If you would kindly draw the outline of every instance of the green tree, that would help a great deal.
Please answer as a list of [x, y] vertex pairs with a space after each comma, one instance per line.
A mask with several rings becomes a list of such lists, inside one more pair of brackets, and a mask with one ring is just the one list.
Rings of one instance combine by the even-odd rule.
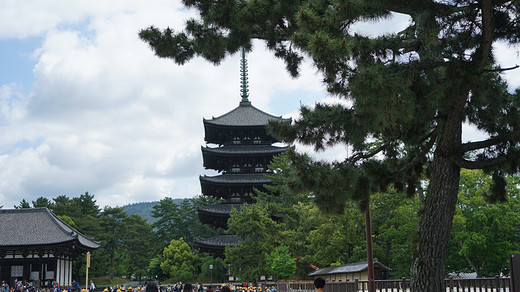
[[[503, 177], [506, 172], [516, 172], [519, 165], [519, 91], [510, 93], [500, 73], [507, 69], [496, 66], [492, 48], [499, 40], [514, 45], [519, 43], [520, 17], [520, 2], [507, 0], [438, 1], [434, 0], [392, 1], [385, 0], [365, 1], [350, 0], [334, 1], [327, 0], [281, 1], [260, 0], [248, 1], [226, 1], [184, 0], [186, 6], [197, 10], [199, 18], [188, 20], [185, 31], [178, 33], [169, 28], [162, 30], [151, 27], [140, 32], [140, 37], [150, 45], [158, 56], [171, 58], [181, 65], [197, 55], [217, 64], [228, 54], [236, 53], [241, 47], [251, 51], [252, 39], [262, 39], [277, 57], [284, 60], [291, 75], [296, 77], [304, 55], [310, 57], [322, 76], [329, 92], [349, 101], [348, 105], [317, 104], [314, 108], [301, 107], [301, 118], [291, 125], [272, 125], [271, 130], [275, 136], [287, 142], [297, 141], [313, 146], [318, 150], [338, 144], [348, 145], [351, 150], [343, 161], [331, 163], [313, 161], [305, 155], [292, 154], [292, 160], [302, 178], [302, 186], [311, 190], [320, 208], [329, 212], [343, 212], [346, 200], [360, 200], [366, 207], [369, 195], [394, 184], [398, 190], [405, 189], [411, 197], [420, 185], [423, 175], [427, 175], [429, 183], [419, 220], [416, 249], [411, 270], [411, 291], [445, 291], [444, 277], [447, 246], [458, 194], [460, 168], [485, 169], [494, 172], [493, 198], [501, 199], [505, 195]], [[399, 32], [367, 36], [357, 33], [352, 26], [362, 21], [376, 22], [391, 16], [393, 12], [408, 15], [410, 19], [408, 26]], [[473, 142], [462, 142], [462, 122], [467, 122], [489, 135], [489, 139]]]
[[140, 280], [148, 274], [146, 269], [150, 262], [150, 258], [155, 254], [158, 248], [157, 245], [156, 235], [153, 229], [144, 219], [137, 215], [131, 215], [123, 219], [122, 226], [122, 246], [124, 247], [124, 251], [128, 259], [126, 266], [126, 270], [129, 276], [133, 274]]
[[260, 204], [243, 205], [240, 215], [235, 211], [232, 212], [230, 219], [228, 219], [228, 232], [240, 238], [239, 246], [228, 246], [225, 250], [225, 260], [230, 263], [230, 273], [245, 281], [255, 281], [263, 275], [266, 275], [266, 267], [264, 255], [273, 250], [281, 238], [279, 224], [269, 217], [266, 208]]
[[70, 226], [76, 229], [77, 229], [77, 228], [73, 220], [69, 216], [65, 215], [58, 216], [60, 219]]
[[194, 278], [195, 270], [196, 255], [192, 252], [188, 244], [187, 244], [182, 237], [177, 240], [171, 240], [170, 245], [164, 248], [163, 255], [163, 260], [160, 266], [163, 272], [167, 275], [171, 277], [176, 281], [181, 281], [183, 282], [190, 281]]
[[411, 199], [406, 199], [405, 193], [397, 193], [394, 189], [390, 189], [385, 193], [379, 193], [372, 197], [371, 201], [374, 253], [374, 257], [377, 257], [379, 261], [393, 269], [393, 276], [395, 279], [404, 277], [409, 278], [417, 230], [419, 205], [419, 199], [415, 197]]
[[[491, 204], [485, 200], [490, 195], [492, 184], [492, 178], [481, 171], [463, 169], [461, 173], [461, 185], [459, 193], [459, 200], [450, 239], [451, 254], [449, 253], [447, 264], [455, 272], [475, 272], [478, 277], [491, 277], [502, 274], [507, 274], [509, 270], [508, 255], [518, 252], [520, 247], [512, 230], [520, 223], [520, 216], [518, 212], [520, 205], [517, 196], [510, 196], [509, 201], [497, 204]], [[519, 189], [514, 186], [516, 195]], [[512, 181], [508, 177], [505, 181]]]
[[124, 230], [123, 221], [128, 217], [121, 207], [112, 207], [106, 206], [103, 210], [100, 217], [100, 226], [103, 230], [102, 245], [103, 250], [108, 258], [108, 272], [111, 280], [113, 279], [116, 272], [116, 259], [120, 259], [117, 262], [119, 263], [124, 253], [122, 253], [122, 241]]
[[[218, 282], [222, 283], [227, 282], [227, 271], [228, 273], [227, 265], [224, 260], [225, 259], [219, 258], [215, 258], [208, 254], [199, 255], [200, 268], [200, 272], [198, 276], [198, 281], [211, 282]], [[210, 269], [210, 265], [213, 265], [213, 269]]]
[[172, 198], [166, 197], [153, 207], [152, 216], [158, 220], [152, 225], [157, 231], [157, 235], [160, 241], [165, 246], [173, 239], [177, 239], [181, 237], [192, 247], [194, 238], [200, 236], [204, 237], [214, 235], [215, 231], [200, 222], [197, 215], [196, 209], [199, 204], [204, 204], [206, 200], [199, 198], [185, 199], [180, 202], [180, 204], [175, 203]]
[[272, 183], [265, 186], [267, 192], [257, 190], [255, 196], [257, 203], [263, 205], [268, 212], [268, 216], [275, 220], [283, 225], [282, 229], [286, 230], [291, 229], [295, 229], [299, 225], [296, 206], [299, 203], [309, 203], [312, 199], [308, 193], [296, 191], [289, 187], [291, 184], [298, 183], [298, 179], [295, 168], [291, 166], [287, 153], [283, 153], [273, 157], [268, 166], [271, 172], [268, 177]]
[[40, 197], [35, 200], [37, 201], [32, 201], [32, 204], [34, 208], [39, 208], [44, 207], [48, 208], [52, 210], [54, 205], [52, 201], [44, 197]]
[[265, 255], [266, 261], [266, 270], [269, 275], [273, 275], [278, 279], [288, 279], [294, 276], [296, 271], [296, 259], [289, 252], [288, 246], [280, 245], [274, 249], [271, 253]]
[[31, 206], [29, 202], [28, 202], [24, 199], [21, 200], [23, 201], [20, 201], [19, 205], [15, 205], [14, 208], [17, 209], [27, 208], [31, 208]]
[[161, 268], [161, 263], [162, 263], [164, 259], [162, 253], [160, 253], [152, 258], [150, 261], [147, 271], [148, 272], [148, 276], [152, 278], [153, 279], [157, 279], [161, 280], [169, 278], [168, 277], [168, 275], [164, 273], [162, 269]]

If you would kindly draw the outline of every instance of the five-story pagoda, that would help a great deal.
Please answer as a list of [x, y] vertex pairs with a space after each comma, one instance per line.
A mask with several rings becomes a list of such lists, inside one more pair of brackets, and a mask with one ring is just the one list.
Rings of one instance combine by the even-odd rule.
[[[267, 124], [271, 119], [290, 123], [292, 119], [286, 119], [266, 113], [254, 107], [249, 100], [247, 72], [247, 62], [244, 51], [242, 51], [241, 70], [241, 100], [238, 107], [221, 116], [203, 120], [204, 126], [206, 143], [214, 146], [202, 146], [203, 164], [206, 169], [212, 169], [221, 173], [216, 176], [200, 176], [202, 194], [220, 199], [223, 203], [213, 206], [198, 207], [199, 220], [205, 224], [209, 224], [215, 227], [226, 228], [228, 219], [233, 208], [239, 210], [243, 203], [254, 203], [254, 189], [265, 190], [264, 185], [271, 183], [265, 175], [269, 175], [268, 166], [274, 155], [287, 151], [287, 147], [273, 146], [277, 141], [266, 131]], [[201, 251], [210, 253], [216, 256], [222, 256], [226, 246], [238, 244], [238, 239], [231, 235], [221, 235], [209, 238], [195, 238], [195, 243]]]

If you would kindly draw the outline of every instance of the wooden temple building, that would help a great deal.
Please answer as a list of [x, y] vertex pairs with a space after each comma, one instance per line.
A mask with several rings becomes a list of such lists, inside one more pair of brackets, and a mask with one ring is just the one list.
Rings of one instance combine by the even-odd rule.
[[35, 287], [44, 287], [50, 281], [57, 281], [61, 287], [70, 287], [73, 280], [72, 275], [72, 261], [76, 257], [98, 248], [101, 244], [83, 235], [65, 223], [47, 208], [26, 208], [22, 209], [0, 209], [0, 281], [5, 281], [12, 287], [15, 280], [25, 280]]
[[[233, 209], [240, 210], [240, 206], [245, 203], [254, 203], [254, 189], [265, 190], [264, 184], [269, 184], [270, 180], [265, 176], [269, 174], [268, 165], [274, 156], [288, 150], [288, 147], [274, 146], [277, 141], [267, 132], [267, 125], [270, 120], [282, 121], [290, 123], [292, 119], [286, 119], [263, 112], [252, 105], [248, 98], [247, 61], [243, 50], [241, 64], [241, 100], [238, 107], [223, 115], [209, 119], [203, 119], [205, 134], [205, 142], [213, 146], [202, 146], [203, 164], [206, 169], [212, 169], [218, 171], [221, 175], [211, 176], [200, 176], [202, 194], [222, 200], [221, 204], [210, 206], [198, 207], [198, 214], [201, 222], [216, 227], [226, 228], [228, 219]], [[195, 239], [195, 243], [201, 251], [222, 257], [225, 247], [238, 244], [238, 238], [231, 235], [220, 235], [215, 237]]]

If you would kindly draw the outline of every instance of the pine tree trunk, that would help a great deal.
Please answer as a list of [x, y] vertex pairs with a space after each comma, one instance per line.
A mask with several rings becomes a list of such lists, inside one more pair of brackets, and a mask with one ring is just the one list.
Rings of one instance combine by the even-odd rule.
[[411, 276], [412, 276], [411, 291], [416, 292], [445, 292], [444, 276], [448, 240], [452, 224], [457, 197], [460, 175], [460, 168], [436, 150], [428, 192], [425, 198], [424, 208], [421, 210], [418, 231], [417, 247], [414, 256], [414, 262], [412, 263]]

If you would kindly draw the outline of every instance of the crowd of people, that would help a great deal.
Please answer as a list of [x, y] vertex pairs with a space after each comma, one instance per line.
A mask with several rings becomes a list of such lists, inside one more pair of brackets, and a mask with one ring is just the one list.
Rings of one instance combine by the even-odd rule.
[[[153, 288], [149, 288], [149, 286], [143, 287], [143, 292], [276, 292], [275, 286], [257, 286], [252, 283], [245, 283], [240, 285], [228, 283], [229, 284], [209, 285], [205, 286], [204, 284], [198, 283], [194, 285], [187, 283], [178, 282], [173, 285], [159, 285], [152, 283]], [[110, 292], [125, 292], [123, 291], [107, 291]]]
[[10, 285], [5, 281], [2, 281], [2, 283], [0, 287], [0, 292], [37, 292], [37, 289], [30, 283], [24, 280], [18, 281], [20, 280], [15, 280], [12, 286], [8, 286]]
[[[103, 288], [103, 292], [276, 292], [276, 288], [267, 286], [256, 286], [252, 283], [246, 283], [238, 285], [229, 283], [220, 285], [212, 285], [204, 286], [204, 284], [198, 283], [195, 285], [188, 283], [177, 282], [176, 284], [160, 285], [154, 282], [146, 282], [145, 285], [133, 287], [130, 286], [126, 287], [124, 285], [108, 287]], [[15, 280], [11, 288], [6, 281], [2, 281], [0, 292], [86, 292], [87, 289], [80, 289], [79, 283], [74, 280], [71, 284], [71, 286], [61, 287], [59, 283], [55, 281], [47, 281], [46, 286], [41, 289], [36, 288], [26, 281], [21, 281]], [[88, 291], [89, 292], [95, 292], [97, 287], [91, 280]]]

